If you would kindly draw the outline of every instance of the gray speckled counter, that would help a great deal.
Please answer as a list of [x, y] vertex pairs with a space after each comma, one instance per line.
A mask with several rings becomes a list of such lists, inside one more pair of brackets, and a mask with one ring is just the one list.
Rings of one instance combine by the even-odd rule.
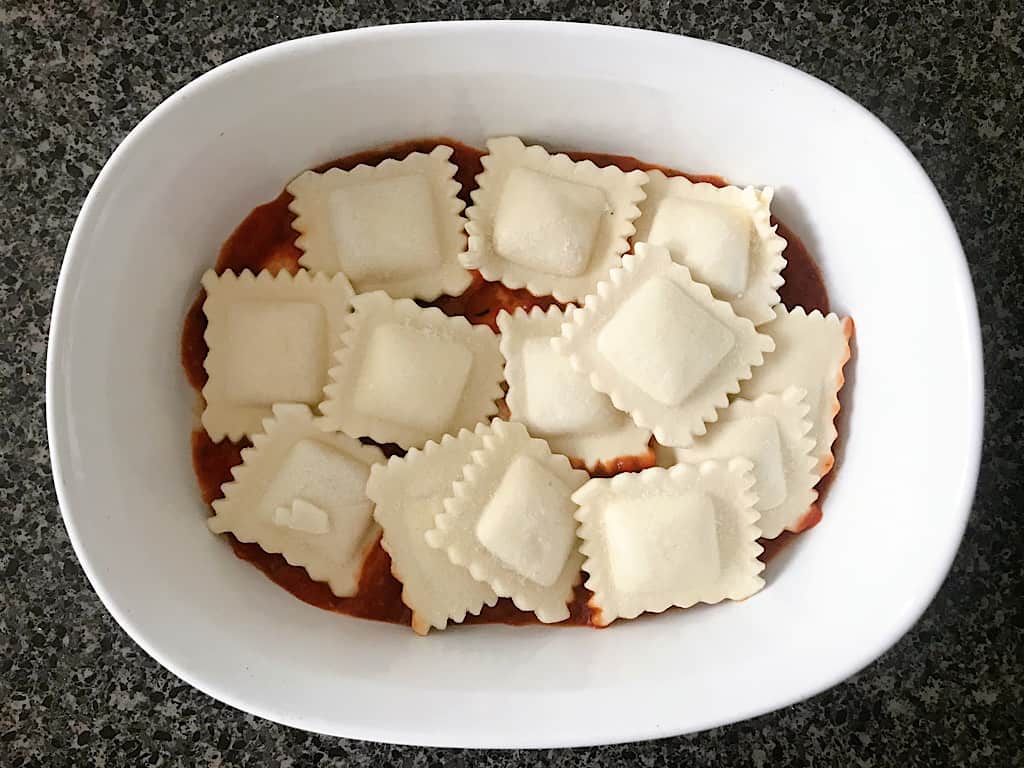
[[[1024, 506], [1020, 458], [1024, 346], [1013, 326], [1021, 311], [1024, 222], [1024, 5], [1014, 0], [933, 3], [915, 0], [876, 11], [880, 3], [716, 2], [425, 2], [412, 11], [394, 2], [262, 2], [256, 11], [244, 3], [28, 2], [0, 2], [0, 154], [2, 209], [0, 213], [0, 377], [3, 402], [0, 444], [0, 766], [271, 765], [356, 764], [613, 765], [836, 765], [849, 766], [1024, 765], [1021, 583]], [[221, 705], [176, 680], [135, 646], [106, 613], [77, 564], [61, 523], [49, 472], [43, 409], [44, 364], [48, 315], [62, 254], [78, 208], [99, 168], [128, 130], [163, 98], [211, 67], [255, 48], [306, 34], [396, 21], [504, 15], [603, 22], [687, 33], [771, 55], [832, 83], [880, 115], [908, 144], [936, 182], [961, 233], [977, 289], [985, 338], [988, 408], [984, 464], [974, 514], [950, 577], [920, 624], [884, 657], [851, 680], [809, 701], [757, 719], [693, 736], [609, 748], [545, 753], [474, 753], [400, 748], [319, 737], [264, 722]]]

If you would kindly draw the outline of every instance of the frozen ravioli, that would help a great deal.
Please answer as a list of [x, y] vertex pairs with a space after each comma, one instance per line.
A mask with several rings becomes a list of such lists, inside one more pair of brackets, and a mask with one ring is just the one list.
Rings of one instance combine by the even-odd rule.
[[780, 305], [775, 308], [776, 318], [758, 329], [773, 338], [775, 350], [765, 356], [765, 361], [741, 387], [741, 397], [754, 399], [764, 394], [780, 392], [792, 385], [804, 388], [811, 424], [810, 436], [815, 442], [813, 453], [817, 461], [816, 471], [819, 477], [828, 473], [834, 464], [832, 449], [836, 436], [835, 418], [840, 410], [839, 393], [845, 382], [843, 369], [850, 357], [850, 342], [855, 330], [851, 318], [841, 318], [832, 313], [823, 316], [818, 310], [808, 313], [801, 307], [788, 309]]
[[752, 367], [762, 364], [763, 354], [773, 348], [771, 337], [758, 333], [749, 319], [737, 316], [728, 303], [714, 298], [706, 286], [693, 281], [687, 268], [672, 261], [665, 247], [636, 244], [636, 254], [623, 257], [623, 266], [612, 271], [608, 280], [563, 326], [561, 337], [554, 342], [557, 350], [568, 357], [575, 369], [587, 375], [593, 387], [609, 395], [616, 407], [630, 413], [636, 425], [652, 430], [659, 443], [683, 447], [705, 431], [705, 422], [715, 420], [717, 409], [727, 406], [728, 395], [739, 390], [739, 381], [750, 377]]
[[528, 313], [520, 309], [511, 314], [503, 311], [498, 317], [508, 390], [506, 398], [511, 418], [524, 424], [532, 434], [547, 440], [552, 450], [578, 460], [589, 469], [618, 458], [649, 454], [650, 430], [636, 426], [628, 414], [615, 408], [608, 396], [594, 389], [585, 375], [573, 369], [568, 359], [554, 348], [552, 340], [560, 335], [562, 325], [576, 309], [571, 305], [563, 311], [556, 306], [543, 311], [535, 307]]
[[812, 425], [807, 417], [810, 409], [805, 397], [805, 389], [790, 387], [780, 394], [765, 394], [752, 401], [737, 397], [720, 415], [718, 421], [710, 425], [706, 435], [697, 439], [692, 447], [675, 450], [680, 461], [695, 463], [709, 459], [746, 458], [752, 460], [758, 511], [762, 514], [759, 523], [763, 538], [775, 538], [785, 530], [798, 531], [817, 495], [817, 462], [813, 454], [814, 442], [810, 435]]
[[326, 582], [334, 594], [342, 597], [356, 594], [363, 563], [380, 530], [372, 519], [373, 503], [365, 493], [371, 465], [385, 459], [377, 447], [363, 445], [347, 435], [320, 431], [308, 406], [298, 404], [280, 404], [273, 406], [272, 415], [264, 421], [263, 431], [252, 437], [253, 446], [242, 451], [242, 463], [232, 470], [233, 480], [222, 487], [224, 497], [213, 502], [214, 515], [207, 522], [214, 533], [232, 533], [239, 541], [258, 544], [265, 552], [282, 554], [290, 564], [303, 567], [314, 581]]
[[453, 149], [441, 144], [428, 154], [413, 152], [401, 160], [388, 159], [375, 166], [360, 165], [347, 172], [336, 168], [324, 172], [306, 171], [294, 179], [286, 189], [294, 196], [289, 209], [296, 214], [292, 226], [299, 234], [295, 244], [303, 253], [299, 263], [313, 270], [346, 274], [359, 293], [382, 289], [394, 298], [436, 299], [441, 294], [458, 295], [471, 283], [471, 275], [459, 264], [458, 256], [465, 248], [463, 203], [459, 198], [460, 185], [454, 178], [457, 168], [450, 160]]
[[739, 188], [734, 186], [718, 187], [708, 183], [693, 183], [683, 176], [670, 177], [659, 171], [648, 171], [650, 179], [645, 188], [646, 198], [641, 204], [642, 213], [636, 224], [636, 241], [665, 246], [675, 261], [688, 267], [693, 278], [708, 285], [715, 297], [730, 302], [737, 314], [749, 318], [756, 326], [775, 317], [772, 308], [779, 302], [778, 288], [784, 283], [782, 272], [787, 263], [782, 254], [787, 244], [771, 223], [770, 205], [773, 195], [773, 189]]
[[533, 611], [542, 623], [559, 622], [569, 617], [568, 605], [577, 581], [582, 559], [577, 549], [575, 508], [570, 496], [587, 480], [587, 472], [573, 469], [566, 457], [552, 454], [546, 442], [530, 436], [523, 424], [493, 420], [490, 434], [483, 435], [483, 448], [474, 452], [451, 496], [444, 501], [444, 513], [437, 515], [435, 529], [426, 533], [428, 544], [444, 551], [453, 563], [467, 568], [474, 577], [487, 583], [499, 596], [510, 597], [519, 609]]
[[204, 365], [209, 378], [202, 392], [205, 402], [201, 423], [214, 441], [228, 437], [235, 442], [260, 430], [263, 418], [270, 416], [272, 404], [290, 402], [315, 406], [321, 399], [331, 355], [339, 346], [353, 291], [345, 275], [312, 274], [304, 269], [293, 275], [283, 271], [274, 276], [267, 271], [218, 274], [210, 270], [201, 279], [206, 296], [203, 308], [207, 321], [205, 336], [208, 351]]
[[454, 483], [462, 479], [463, 469], [471, 460], [472, 452], [483, 448], [483, 436], [491, 432], [489, 425], [478, 424], [475, 431], [461, 430], [457, 437], [445, 435], [440, 442], [428, 441], [422, 450], [413, 448], [403, 457], [392, 457], [387, 463], [373, 466], [366, 492], [375, 503], [375, 518], [383, 529], [381, 544], [391, 557], [393, 575], [403, 584], [402, 600], [412, 611], [412, 627], [418, 634], [426, 634], [430, 628], [444, 629], [449, 622], [460, 623], [468, 614], [478, 614], [484, 605], [494, 605], [498, 597], [486, 583], [475, 579], [466, 568], [453, 564], [444, 552], [428, 546], [424, 534], [434, 528], [436, 516], [443, 512], [443, 500], [452, 495]]
[[584, 584], [594, 593], [590, 603], [596, 624], [604, 627], [618, 618], [633, 618], [644, 612], [661, 612], [672, 606], [687, 607], [699, 602], [715, 603], [725, 599], [744, 599], [762, 588], [758, 521], [751, 462], [741, 459], [708, 462], [697, 465], [679, 464], [667, 469], [658, 467], [605, 479], [592, 479], [572, 496], [579, 506], [581, 549], [586, 558], [582, 568], [589, 575]]
[[496, 400], [500, 398], [503, 363], [496, 335], [484, 326], [473, 326], [463, 317], [448, 317], [436, 308], [422, 308], [409, 299], [393, 300], [382, 292], [356, 295], [334, 368], [330, 369], [325, 401], [321, 405], [322, 428], [409, 448], [477, 424], [497, 412]]
[[633, 221], [637, 218], [647, 176], [643, 171], [624, 172], [613, 166], [599, 168], [590, 161], [573, 162], [566, 154], [550, 155], [542, 146], [527, 146], [515, 136], [489, 140], [488, 153], [482, 160], [484, 171], [477, 179], [478, 189], [472, 193], [473, 205], [467, 211], [468, 249], [461, 259], [465, 267], [479, 270], [485, 279], [499, 281], [511, 288], [525, 288], [535, 296], [552, 295], [560, 301], [580, 300], [594, 289], [628, 248], [628, 239], [634, 232]]

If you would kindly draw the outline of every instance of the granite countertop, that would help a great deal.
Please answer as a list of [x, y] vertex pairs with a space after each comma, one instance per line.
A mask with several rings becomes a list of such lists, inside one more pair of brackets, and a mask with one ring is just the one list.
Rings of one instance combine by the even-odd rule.
[[[1017, 0], [944, 2], [850, 3], [730, 0], [726, 2], [427, 2], [411, 4], [365, 1], [232, 3], [73, 2], [8, 0], [0, 5], [0, 169], [0, 261], [2, 415], [0, 429], [0, 766], [257, 765], [387, 764], [580, 765], [836, 765], [849, 766], [1024, 765], [1021, 583], [1024, 573], [1020, 444], [1024, 441], [1020, 325], [1024, 215], [1024, 6]], [[431, 19], [502, 16], [567, 19], [644, 27], [707, 38], [773, 56], [826, 80], [874, 111], [908, 144], [937, 184], [963, 239], [979, 300], [985, 343], [988, 403], [984, 460], [977, 499], [964, 542], [947, 582], [921, 622], [887, 654], [852, 679], [808, 701], [750, 721], [687, 737], [599, 749], [546, 752], [479, 753], [394, 747], [315, 736], [244, 715], [182, 684], [134, 645], [104, 610], [75, 560], [60, 519], [49, 471], [43, 408], [44, 372], [48, 316], [61, 259], [75, 216], [99, 168], [128, 130], [160, 101], [199, 74], [237, 55], [281, 40], [360, 25]]]

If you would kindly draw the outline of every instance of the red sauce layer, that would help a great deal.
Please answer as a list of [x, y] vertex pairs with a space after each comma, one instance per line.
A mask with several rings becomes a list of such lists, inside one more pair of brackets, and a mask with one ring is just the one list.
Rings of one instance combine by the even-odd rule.
[[[265, 575], [297, 597], [317, 607], [357, 617], [409, 625], [412, 613], [401, 601], [401, 584], [392, 576], [389, 555], [377, 544], [365, 563], [357, 594], [347, 598], [336, 597], [325, 584], [312, 581], [303, 568], [288, 564], [281, 555], [266, 553], [258, 545], [241, 542], [228, 534], [235, 555], [256, 565]], [[292, 196], [285, 190], [276, 199], [255, 208], [222, 245], [215, 267], [215, 271], [298, 271], [301, 252], [294, 245], [293, 215], [288, 209]], [[486, 324], [496, 331], [496, 315], [502, 309], [545, 307], [558, 303], [551, 297], [535, 297], [524, 290], [513, 290], [475, 275], [471, 286], [459, 297], [444, 296], [431, 303], [450, 315], [464, 315], [471, 323]], [[410, 141], [354, 154], [320, 165], [318, 171], [336, 168], [347, 170], [361, 164], [375, 165], [388, 158], [400, 159], [412, 152], [428, 152], [441, 143], [455, 148], [452, 160], [459, 169], [455, 178], [462, 186], [460, 197], [469, 205], [477, 174], [482, 173], [482, 150], [445, 137]], [[821, 271], [799, 238], [782, 223], [777, 221], [779, 234], [787, 240], [785, 282], [780, 292], [784, 304], [829, 312], [829, 300]], [[208, 505], [221, 496], [220, 486], [231, 479], [230, 469], [241, 462], [241, 451], [249, 443], [213, 442], [204, 430], [197, 430], [192, 437], [192, 462], [203, 498]], [[206, 320], [201, 308], [206, 294], [201, 290], [185, 317], [181, 346], [181, 359], [188, 381], [198, 392], [208, 379], [203, 364], [208, 350], [204, 339]], [[725, 186], [727, 182], [719, 176], [689, 174], [627, 156], [569, 151], [573, 160], [589, 159], [599, 166], [615, 165], [625, 171], [658, 169], [669, 175], [683, 175], [693, 181]], [[535, 615], [517, 609], [509, 599], [502, 599], [492, 608], [485, 607], [479, 616], [467, 618], [466, 623], [536, 624]], [[653, 451], [642, 457], [621, 457], [591, 472], [595, 476], [609, 476], [654, 465]], [[590, 591], [579, 584], [570, 607], [571, 617], [562, 624], [591, 626]], [[788, 532], [773, 540], [762, 540], [765, 562], [788, 545], [796, 535]], [[821, 519], [820, 504], [815, 504], [805, 517], [800, 530], [811, 528]], [[403, 452], [396, 446], [381, 446], [388, 455]]]

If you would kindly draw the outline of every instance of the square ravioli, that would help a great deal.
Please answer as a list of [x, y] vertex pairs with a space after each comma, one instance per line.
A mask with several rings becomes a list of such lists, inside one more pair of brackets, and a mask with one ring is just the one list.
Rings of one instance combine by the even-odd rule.
[[851, 355], [850, 342], [854, 332], [853, 322], [849, 317], [840, 319], [834, 312], [824, 317], [817, 309], [808, 314], [801, 306], [790, 310], [779, 304], [775, 309], [777, 318], [758, 329], [774, 339], [776, 349], [765, 357], [764, 365], [757, 369], [752, 378], [742, 383], [740, 395], [747, 399], [755, 399], [764, 394], [781, 392], [791, 384], [806, 389], [806, 401], [809, 406], [809, 416], [812, 426], [809, 435], [815, 442], [813, 454], [817, 461], [816, 473], [821, 477], [828, 473], [835, 463], [831, 448], [836, 436], [835, 418], [840, 410], [839, 393], [845, 382], [843, 370]]
[[560, 301], [579, 300], [593, 290], [629, 247], [627, 239], [634, 233], [633, 221], [639, 214], [638, 202], [643, 199], [647, 175], [641, 171], [624, 172], [613, 166], [599, 168], [590, 161], [574, 162], [565, 154], [550, 155], [542, 146], [525, 146], [519, 138], [506, 137], [488, 140], [489, 153], [482, 158], [484, 171], [477, 179], [479, 187], [472, 194], [473, 204], [467, 211], [468, 251], [461, 257], [464, 267], [478, 269], [486, 280], [499, 281], [509, 288], [525, 288], [536, 296], [552, 295]]
[[334, 594], [340, 597], [356, 594], [364, 560], [376, 541], [379, 530], [372, 518], [373, 504], [364, 491], [372, 464], [385, 460], [379, 448], [363, 445], [347, 435], [321, 432], [308, 406], [297, 404], [276, 404], [263, 424], [263, 432], [252, 435], [252, 447], [242, 450], [242, 463], [232, 469], [233, 480], [222, 486], [224, 497], [213, 502], [214, 514], [207, 523], [214, 533], [231, 533], [241, 542], [258, 544], [265, 552], [282, 554], [290, 564], [303, 567], [314, 581], [326, 582]]
[[716, 419], [716, 410], [727, 406], [728, 395], [738, 391], [740, 380], [751, 377], [751, 368], [763, 363], [763, 353], [773, 349], [771, 337], [758, 333], [749, 319], [737, 316], [728, 303], [714, 298], [707, 286], [693, 281], [686, 267], [673, 262], [666, 248], [637, 243], [635, 255], [626, 254], [622, 267], [612, 270], [609, 277], [562, 328], [561, 337], [553, 342], [557, 350], [568, 357], [574, 369], [589, 376], [590, 385], [609, 396], [616, 407], [629, 412], [636, 425], [653, 431], [659, 443], [683, 447], [705, 431], [705, 423]]
[[565, 456], [552, 454], [546, 442], [530, 436], [523, 424], [493, 420], [490, 433], [483, 435], [483, 448], [474, 451], [463, 471], [463, 479], [453, 485], [452, 495], [444, 501], [444, 512], [436, 516], [435, 528], [425, 534], [428, 544], [445, 552], [452, 563], [467, 568], [474, 578], [487, 583], [499, 596], [510, 597], [519, 609], [533, 612], [542, 623], [554, 623], [567, 618], [582, 559], [577, 550], [576, 525], [571, 494], [587, 480], [587, 472], [573, 469]]
[[315, 405], [321, 400], [331, 356], [340, 344], [340, 334], [349, 311], [352, 288], [344, 275], [329, 276], [301, 270], [295, 275], [282, 271], [273, 277], [266, 269], [256, 276], [246, 269], [239, 276], [229, 271], [217, 276], [212, 270], [203, 275], [202, 284], [207, 296], [202, 307], [208, 322], [204, 337], [209, 349], [204, 364], [209, 379], [201, 392], [206, 403], [200, 420], [213, 441], [219, 441], [226, 437], [235, 442], [259, 430], [273, 403], [294, 402]]
[[359, 293], [382, 289], [395, 298], [435, 299], [442, 294], [459, 295], [470, 285], [471, 276], [459, 263], [458, 256], [465, 248], [463, 203], [458, 196], [461, 186], [454, 178], [457, 168], [450, 160], [453, 148], [441, 145], [428, 154], [413, 152], [401, 160], [388, 159], [375, 166], [360, 165], [348, 171], [333, 168], [323, 173], [308, 170], [294, 179], [286, 188], [294, 197], [289, 207], [296, 216], [292, 226], [299, 234], [295, 244], [303, 253], [299, 263], [311, 269], [331, 273], [344, 272]]
[[478, 614], [484, 605], [493, 606], [499, 598], [487, 584], [474, 578], [467, 569], [452, 563], [445, 553], [428, 546], [424, 533], [434, 528], [436, 516], [443, 513], [443, 500], [452, 494], [453, 483], [462, 479], [464, 466], [470, 462], [472, 452], [483, 447], [483, 435], [491, 433], [489, 425], [479, 424], [474, 432], [462, 429], [458, 436], [445, 435], [440, 442], [428, 441], [422, 450], [411, 448], [404, 458], [394, 457], [372, 468], [366, 492], [376, 505], [374, 515], [383, 530], [381, 544], [391, 557], [392, 573], [402, 584], [402, 602], [412, 610], [412, 627], [418, 634], [425, 635], [431, 628], [444, 629], [450, 621], [461, 623], [468, 614]]
[[698, 602], [712, 603], [747, 598], [762, 588], [758, 519], [751, 462], [741, 458], [729, 461], [708, 461], [698, 465], [678, 464], [668, 469], [657, 467], [640, 472], [590, 480], [571, 497], [580, 506], [575, 515], [580, 524], [581, 551], [586, 559], [582, 568], [589, 576], [584, 585], [594, 593], [590, 602], [596, 626], [606, 626], [618, 618], [633, 618], [643, 612], [661, 612], [672, 606], [688, 607]]
[[570, 304], [564, 311], [554, 305], [545, 312], [536, 307], [527, 312], [520, 308], [511, 314], [505, 311], [499, 313], [497, 321], [501, 334], [500, 348], [505, 359], [505, 376], [508, 386], [506, 400], [512, 420], [522, 422], [532, 434], [546, 439], [552, 450], [579, 460], [585, 467], [592, 468], [620, 457], [648, 455], [651, 432], [635, 425], [629, 415], [616, 409], [606, 395], [592, 388], [586, 376], [574, 370], [568, 359], [553, 349], [552, 340], [560, 334], [562, 324], [571, 317], [574, 307]]
[[641, 215], [636, 224], [636, 241], [665, 246], [675, 261], [688, 267], [694, 279], [708, 285], [715, 297], [730, 302], [738, 315], [749, 318], [756, 326], [773, 318], [772, 307], [780, 301], [777, 290], [784, 282], [781, 273], [787, 263], [782, 255], [787, 242], [776, 234], [776, 227], [771, 224], [770, 206], [773, 195], [773, 189], [739, 188], [734, 186], [718, 187], [708, 183], [694, 183], [682, 175], [670, 177], [657, 170], [649, 171], [649, 182], [645, 188], [646, 198], [641, 204]]
[[409, 299], [393, 300], [380, 291], [356, 296], [352, 301], [353, 310], [325, 390], [326, 398], [321, 406], [323, 428], [410, 448], [475, 425], [497, 412], [496, 400], [501, 397], [502, 362], [497, 336], [486, 326], [472, 326], [464, 317], [448, 317], [436, 308], [422, 308]]
[[678, 460], [694, 464], [709, 459], [745, 458], [752, 461], [755, 480], [754, 491], [758, 497], [756, 506], [761, 515], [759, 523], [762, 538], [775, 538], [784, 530], [799, 531], [811, 506], [817, 498], [817, 461], [813, 455], [814, 441], [810, 436], [812, 423], [807, 417], [810, 409], [805, 399], [806, 391], [798, 387], [790, 387], [780, 394], [765, 394], [752, 401], [741, 398], [734, 399], [703, 437], [697, 439], [691, 447], [677, 450]]

